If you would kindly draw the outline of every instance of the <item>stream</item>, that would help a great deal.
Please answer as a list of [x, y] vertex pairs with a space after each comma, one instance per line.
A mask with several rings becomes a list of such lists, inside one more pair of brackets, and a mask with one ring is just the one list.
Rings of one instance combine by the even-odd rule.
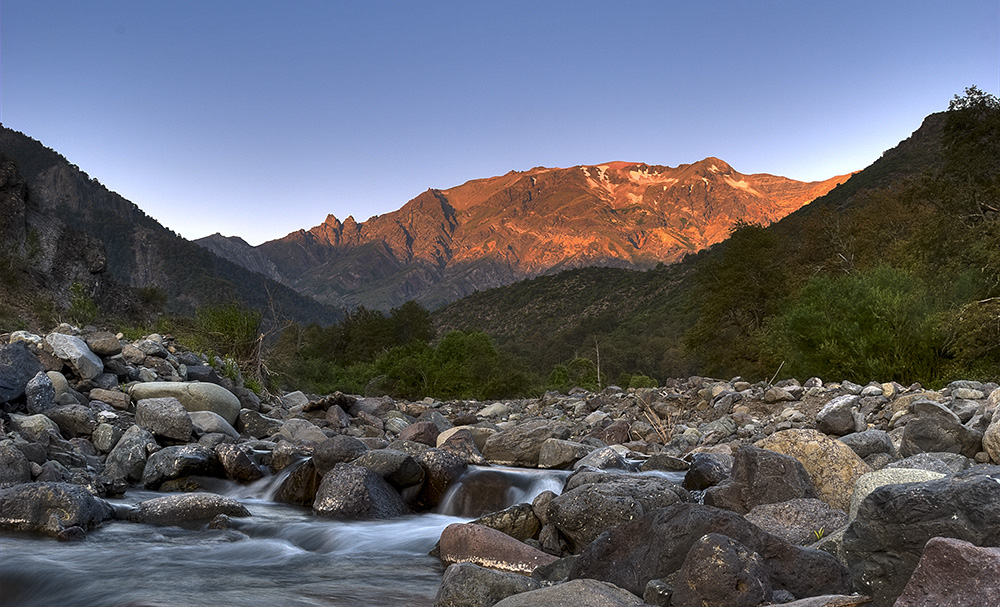
[[[546, 489], [559, 493], [569, 472], [474, 466], [445, 496], [437, 512], [376, 521], [341, 521], [317, 517], [310, 509], [273, 502], [271, 498], [283, 478], [279, 474], [245, 486], [216, 479], [203, 479], [206, 489], [240, 499], [253, 516], [233, 519], [232, 529], [220, 530], [161, 527], [111, 520], [77, 543], [65, 543], [37, 535], [4, 533], [0, 538], [0, 603], [5, 607], [60, 607], [293, 606], [432, 606], [444, 568], [439, 560], [428, 555], [445, 526], [530, 500]], [[163, 494], [135, 489], [113, 504], [128, 505]]]

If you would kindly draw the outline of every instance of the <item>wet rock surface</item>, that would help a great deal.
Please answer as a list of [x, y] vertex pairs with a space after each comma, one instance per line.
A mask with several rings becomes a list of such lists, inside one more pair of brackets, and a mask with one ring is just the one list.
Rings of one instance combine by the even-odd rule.
[[[958, 553], [971, 571], [990, 571], [990, 549], [999, 545], [1000, 475], [997, 471], [998, 385], [958, 381], [939, 391], [896, 385], [782, 381], [775, 385], [698, 377], [670, 380], [660, 388], [546, 394], [538, 398], [490, 402], [425, 400], [412, 402], [372, 396], [286, 394], [262, 399], [222, 372], [223, 366], [158, 334], [131, 341], [107, 332], [63, 326], [48, 336], [0, 335], [0, 491], [2, 528], [77, 540], [115, 515], [101, 496], [116, 497], [140, 488], [198, 491], [147, 502], [129, 521], [228, 528], [243, 513], [228, 498], [204, 492], [222, 479], [242, 486], [276, 476], [274, 500], [306, 507], [333, 520], [385, 519], [457, 504], [477, 520], [462, 545], [468, 561], [490, 564], [531, 556], [546, 589], [470, 563], [451, 566], [439, 596], [439, 604], [638, 604], [646, 596], [649, 603], [758, 605], [768, 600], [808, 606], [861, 604], [851, 591], [872, 595], [874, 605], [911, 604], [937, 596], [927, 580]], [[497, 497], [511, 489], [508, 472], [482, 476], [476, 490], [451, 499], [466, 478], [512, 466], [558, 475], [559, 482], [514, 505]], [[713, 595], [725, 583], [742, 590], [722, 598]], [[827, 552], [808, 547], [814, 538]]]

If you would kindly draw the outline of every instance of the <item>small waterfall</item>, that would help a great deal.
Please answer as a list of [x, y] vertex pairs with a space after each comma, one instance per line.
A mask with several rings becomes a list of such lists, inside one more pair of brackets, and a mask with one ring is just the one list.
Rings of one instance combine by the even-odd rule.
[[275, 474], [266, 474], [263, 478], [248, 484], [241, 484], [231, 480], [211, 479], [204, 477], [199, 478], [200, 484], [207, 490], [236, 499], [245, 500], [275, 501], [275, 497], [285, 480], [310, 458], [303, 456]]
[[500, 510], [519, 503], [530, 502], [545, 490], [559, 494], [572, 471], [562, 470], [544, 470], [496, 467], [480, 467], [476, 466], [469, 469], [446, 493], [437, 509], [438, 513], [452, 516], [475, 517]]

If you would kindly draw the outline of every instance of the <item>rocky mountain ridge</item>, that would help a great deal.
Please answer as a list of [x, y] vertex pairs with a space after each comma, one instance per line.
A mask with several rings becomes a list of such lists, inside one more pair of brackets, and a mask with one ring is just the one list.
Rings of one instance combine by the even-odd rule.
[[469, 182], [446, 190], [428, 189], [396, 211], [358, 223], [352, 216], [342, 221], [331, 215], [321, 224], [251, 248], [217, 235], [196, 241], [220, 255], [251, 270], [273, 272], [261, 252], [278, 272], [267, 274], [324, 303], [351, 308], [361, 305], [384, 310], [413, 298], [431, 309], [481, 290], [569, 268], [601, 266], [647, 269], [659, 263], [669, 263], [725, 239], [736, 222], [771, 224], [846, 181], [849, 174], [810, 184], [768, 174], [743, 175], [718, 158], [710, 157], [692, 164], [669, 167], [622, 162], [567, 168], [537, 168]]
[[[136, 306], [129, 292], [139, 289], [158, 289], [163, 293], [168, 310], [189, 313], [196, 307], [236, 301], [261, 310], [273, 304], [289, 317], [304, 322], [332, 322], [339, 311], [326, 307], [284, 285], [268, 279], [265, 267], [246, 269], [180, 237], [141, 210], [136, 204], [113, 192], [53, 150], [22, 133], [0, 126], [0, 236], [0, 258], [23, 269], [37, 287], [53, 300], [57, 313], [69, 303], [69, 287], [78, 283], [81, 294], [96, 301], [107, 315], [120, 317]], [[6, 293], [6, 299], [15, 299], [12, 293]]]

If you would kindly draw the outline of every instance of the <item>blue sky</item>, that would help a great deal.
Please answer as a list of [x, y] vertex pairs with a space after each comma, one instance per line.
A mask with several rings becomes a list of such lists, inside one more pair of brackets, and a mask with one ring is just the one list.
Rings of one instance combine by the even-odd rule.
[[996, 0], [885, 1], [551, 2], [121, 1], [3, 0], [0, 10], [0, 121], [43, 142], [180, 234], [191, 239], [217, 232], [241, 236], [254, 244], [321, 223], [328, 213], [360, 219], [394, 210], [427, 188], [448, 188], [472, 179], [540, 166], [570, 166], [622, 160], [674, 166], [717, 155], [742, 173], [766, 172], [812, 181], [863, 168], [917, 128], [925, 115], [945, 109], [951, 97], [973, 83], [989, 93], [1000, 93], [1000, 3]]

